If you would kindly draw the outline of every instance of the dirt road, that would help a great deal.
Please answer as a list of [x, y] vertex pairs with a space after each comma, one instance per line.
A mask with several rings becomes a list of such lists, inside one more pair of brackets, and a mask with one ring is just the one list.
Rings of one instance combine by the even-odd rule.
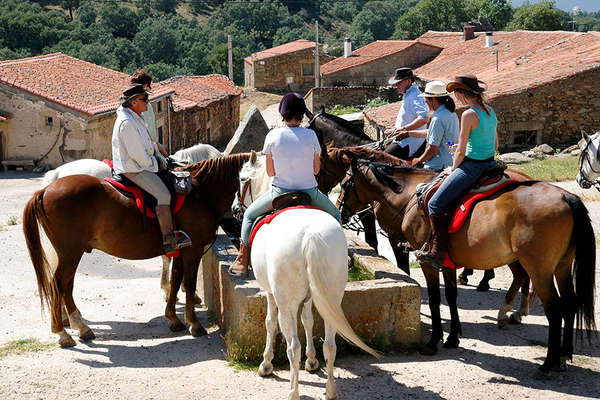
[[[37, 352], [11, 353], [0, 357], [0, 398], [5, 399], [126, 399], [278, 399], [287, 398], [289, 373], [286, 366], [276, 368], [275, 376], [265, 379], [258, 377], [255, 371], [237, 370], [227, 364], [222, 332], [215, 326], [210, 327], [208, 336], [193, 338], [186, 333], [172, 334], [166, 325], [162, 292], [159, 288], [160, 260], [156, 259], [135, 262], [119, 259], [95, 251], [83, 257], [75, 280], [75, 299], [83, 315], [97, 335], [97, 339], [66, 350], [55, 348]], [[554, 375], [550, 382], [534, 379], [534, 372], [545, 356], [547, 324], [539, 302], [521, 326], [510, 326], [502, 331], [496, 328], [497, 309], [510, 282], [510, 273], [505, 269], [499, 269], [488, 293], [475, 292], [473, 285], [459, 287], [459, 310], [464, 334], [458, 349], [441, 349], [437, 356], [427, 357], [412, 351], [397, 351], [377, 360], [366, 355], [339, 356], [335, 373], [341, 399], [509, 399], [536, 398], [553, 399], [598, 398], [600, 391], [600, 349], [598, 344], [578, 346], [574, 360], [567, 372]], [[50, 332], [48, 317], [42, 319], [33, 269], [28, 258], [21, 230], [20, 217], [24, 204], [40, 183], [40, 176], [24, 173], [0, 174], [0, 257], [4, 262], [0, 264], [0, 345], [13, 340], [31, 338], [44, 342], [55, 342], [56, 338]], [[303, 400], [323, 395], [326, 379], [323, 371], [314, 374], [300, 373], [300, 393]], [[423, 335], [429, 336], [430, 316], [425, 289], [422, 306]], [[597, 202], [589, 205], [597, 229], [599, 220]], [[204, 326], [211, 326], [205, 309], [197, 308]], [[444, 329], [449, 330], [448, 307], [442, 306]], [[6, 225], [10, 216], [19, 216], [18, 225]], [[412, 275], [424, 286], [422, 273], [415, 269]], [[178, 312], [183, 313], [183, 304], [178, 304]], [[476, 273], [472, 285], [482, 274]]]

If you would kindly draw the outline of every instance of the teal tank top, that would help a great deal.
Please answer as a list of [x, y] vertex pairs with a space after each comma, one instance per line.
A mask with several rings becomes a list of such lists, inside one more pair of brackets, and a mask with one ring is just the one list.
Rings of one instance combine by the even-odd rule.
[[474, 107], [470, 107], [477, 112], [479, 119], [479, 124], [477, 128], [471, 131], [467, 144], [465, 156], [477, 160], [483, 160], [494, 157], [495, 153], [497, 120], [494, 110], [490, 107], [490, 116], [485, 112]]

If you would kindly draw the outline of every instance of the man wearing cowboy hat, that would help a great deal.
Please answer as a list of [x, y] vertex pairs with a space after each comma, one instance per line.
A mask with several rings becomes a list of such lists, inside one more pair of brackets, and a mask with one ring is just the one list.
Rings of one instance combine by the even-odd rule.
[[[425, 129], [428, 121], [428, 114], [426, 105], [424, 99], [418, 96], [422, 93], [414, 83], [415, 79], [412, 69], [403, 67], [396, 70], [395, 75], [388, 80], [389, 85], [395, 85], [399, 92], [403, 94], [402, 104], [395, 123], [395, 127], [384, 131], [385, 136], [402, 135], [408, 130], [416, 130]], [[403, 138], [390, 146], [386, 150], [386, 152], [400, 158], [405, 159], [417, 157], [422, 154], [425, 149], [425, 140], [421, 138], [416, 138]]]

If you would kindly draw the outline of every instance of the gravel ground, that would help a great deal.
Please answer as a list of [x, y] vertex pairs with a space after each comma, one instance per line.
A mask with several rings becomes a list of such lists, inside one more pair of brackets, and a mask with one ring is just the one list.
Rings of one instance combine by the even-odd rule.
[[[163, 316], [164, 305], [162, 292], [159, 288], [160, 260], [130, 261], [116, 258], [96, 251], [84, 256], [77, 272], [75, 294], [77, 304], [97, 336], [96, 340], [66, 350], [55, 348], [37, 352], [11, 353], [0, 357], [0, 399], [128, 398], [271, 399], [286, 398], [289, 386], [289, 372], [286, 366], [277, 367], [273, 377], [265, 379], [258, 377], [255, 371], [237, 370], [228, 365], [221, 331], [215, 326], [210, 327], [208, 335], [200, 338], [171, 333]], [[544, 358], [547, 325], [540, 303], [536, 305], [522, 325], [500, 330], [496, 328], [497, 309], [511, 280], [508, 268], [499, 269], [488, 293], [479, 293], [473, 289], [482, 273], [475, 273], [470, 286], [459, 286], [459, 310], [464, 334], [458, 349], [441, 349], [437, 356], [427, 357], [412, 351], [396, 351], [379, 360], [366, 355], [341, 355], [336, 361], [335, 375], [341, 399], [380, 399], [403, 398], [426, 399], [497, 399], [530, 398], [561, 399], [598, 398], [600, 391], [600, 348], [598, 343], [577, 345], [574, 360], [567, 372], [554, 374], [551, 380], [535, 379], [535, 371]], [[0, 255], [5, 262], [0, 265], [0, 343], [32, 337], [42, 342], [56, 342], [56, 337], [50, 333], [48, 317], [40, 315], [40, 306], [33, 269], [28, 258], [21, 230], [20, 217], [24, 204], [40, 183], [40, 176], [26, 173], [0, 173]], [[324, 393], [326, 377], [322, 370], [314, 374], [300, 372], [300, 393], [303, 400], [318, 397]], [[421, 309], [424, 337], [429, 336], [430, 316], [425, 290]], [[588, 204], [597, 230], [600, 216], [597, 199], [590, 194]], [[450, 329], [448, 307], [442, 305], [442, 316], [445, 330]], [[211, 326], [205, 309], [197, 308], [198, 313], [205, 326]], [[424, 287], [424, 280], [420, 271], [414, 270], [412, 276]], [[6, 225], [12, 215], [19, 216], [18, 225]], [[183, 304], [177, 304], [178, 312], [183, 313]]]

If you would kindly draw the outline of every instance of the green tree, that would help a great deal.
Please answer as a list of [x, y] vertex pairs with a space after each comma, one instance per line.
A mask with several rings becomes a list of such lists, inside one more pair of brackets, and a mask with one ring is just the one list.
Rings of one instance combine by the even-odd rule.
[[0, 48], [0, 61], [3, 60], [9, 60], [22, 58], [31, 56], [30, 52], [26, 49], [11, 50], [11, 49], [4, 47], [5, 48]]
[[167, 13], [175, 13], [178, 5], [178, 0], [151, 0], [150, 5], [155, 9], [162, 12]]
[[[214, 48], [208, 58], [208, 61], [213, 73], [220, 74], [228, 76], [228, 51], [227, 44], [223, 44]], [[238, 48], [234, 48], [232, 53], [234, 76], [234, 82], [239, 85], [242, 85], [244, 80], [244, 75], [243, 54]]]
[[152, 75], [155, 81], [160, 81], [165, 80], [172, 77], [180, 75], [190, 75], [190, 71], [189, 71], [184, 68], [177, 65], [161, 62], [150, 64], [144, 66], [145, 70]]
[[506, 26], [511, 19], [513, 14], [513, 9], [507, 0], [467, 0], [465, 3], [465, 11], [469, 20], [477, 20], [478, 16], [483, 16], [492, 26], [496, 30], [501, 30], [506, 27]]
[[77, 20], [81, 21], [81, 23], [87, 26], [94, 24], [96, 22], [97, 14], [96, 10], [93, 5], [90, 1], [84, 1], [77, 9], [76, 14]]
[[168, 65], [176, 65], [180, 55], [181, 47], [181, 35], [178, 29], [177, 17], [173, 15], [165, 15], [160, 17], [152, 19], [148, 18], [140, 23], [140, 29], [135, 36], [133, 42], [140, 50], [142, 57], [143, 64], [153, 64], [162, 62]]
[[384, 40], [389, 38], [394, 32], [394, 24], [402, 13], [406, 12], [408, 2], [404, 1], [370, 1], [364, 5], [363, 9], [356, 15], [352, 22], [349, 33], [357, 47], [363, 46], [374, 40]]
[[139, 21], [137, 14], [129, 8], [120, 6], [115, 1], [107, 0], [99, 11], [101, 26], [111, 33], [116, 37], [133, 38], [137, 32]]
[[508, 25], [508, 30], [530, 30], [534, 31], [538, 30], [543, 31], [559, 30], [563, 29], [563, 13], [555, 7], [555, 1], [541, 1], [534, 4], [525, 3], [515, 11], [513, 20]]
[[78, 8], [80, 4], [80, 0], [61, 0], [60, 5], [63, 9], [67, 9], [69, 12], [71, 22], [72, 20], [73, 22], [73, 10]]
[[414, 39], [420, 36], [429, 30], [446, 31], [455, 31], [460, 29], [462, 23], [466, 21], [467, 17], [462, 0], [421, 0], [418, 4], [399, 18], [396, 24], [393, 38], [400, 39]]

